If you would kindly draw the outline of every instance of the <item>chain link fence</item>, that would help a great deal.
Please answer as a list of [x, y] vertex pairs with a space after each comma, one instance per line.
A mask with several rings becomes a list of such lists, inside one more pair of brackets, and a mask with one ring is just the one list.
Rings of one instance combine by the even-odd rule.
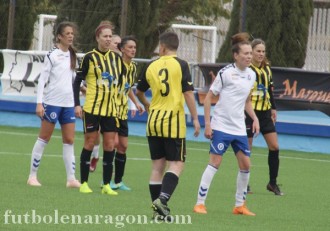
[[314, 71], [330, 72], [330, 0], [325, 0], [321, 1], [314, 1], [314, 9], [313, 16], [311, 19], [309, 29], [309, 35], [307, 47], [307, 53], [305, 61], [305, 65], [302, 69]]

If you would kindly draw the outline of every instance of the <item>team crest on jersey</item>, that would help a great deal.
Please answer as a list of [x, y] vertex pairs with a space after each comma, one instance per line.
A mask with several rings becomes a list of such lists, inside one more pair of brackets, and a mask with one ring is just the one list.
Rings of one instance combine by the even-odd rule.
[[51, 119], [56, 119], [57, 115], [55, 112], [52, 112], [50, 115]]

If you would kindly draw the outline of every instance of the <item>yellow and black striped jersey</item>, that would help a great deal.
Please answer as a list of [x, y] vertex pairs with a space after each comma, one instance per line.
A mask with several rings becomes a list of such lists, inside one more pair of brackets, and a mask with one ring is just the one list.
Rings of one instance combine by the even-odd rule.
[[124, 65], [121, 56], [110, 50], [104, 53], [94, 48], [93, 50], [85, 54], [80, 65], [76, 78], [74, 87], [75, 101], [76, 106], [80, 104], [79, 99], [79, 91], [78, 87], [83, 79], [87, 85], [85, 102], [83, 108], [84, 111], [95, 115], [117, 117], [116, 99], [117, 100], [118, 87], [121, 83], [122, 76], [124, 71]]
[[122, 77], [122, 81], [121, 82], [118, 86], [117, 109], [117, 117], [122, 120], [127, 120], [128, 118], [128, 94], [132, 87], [134, 83], [136, 77], [137, 71], [137, 67], [136, 63], [132, 61], [132, 62], [128, 64], [124, 62], [125, 68], [125, 73]]
[[250, 67], [256, 74], [256, 81], [255, 81], [251, 96], [252, 104], [253, 108], [258, 111], [265, 111], [275, 107], [275, 104], [273, 98], [272, 90], [273, 86], [272, 73], [269, 65], [258, 67], [252, 64], [251, 63]]
[[143, 92], [150, 88], [152, 93], [152, 96], [150, 104], [147, 125], [147, 136], [154, 136], [168, 138], [185, 138], [186, 134], [186, 127], [184, 105], [185, 102], [183, 92], [195, 90], [194, 89], [187, 61], [178, 58], [175, 54], [170, 56], [163, 56], [158, 59], [153, 61], [147, 65], [146, 69], [142, 73], [138, 81], [137, 89]]

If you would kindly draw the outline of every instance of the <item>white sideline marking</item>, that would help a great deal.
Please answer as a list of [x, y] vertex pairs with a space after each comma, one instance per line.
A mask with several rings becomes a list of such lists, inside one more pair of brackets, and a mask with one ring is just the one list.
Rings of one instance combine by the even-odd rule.
[[[8, 155], [23, 156], [21, 155], [26, 156], [31, 156], [31, 153], [25, 153], [9, 152], [0, 152], [0, 155]], [[49, 157], [62, 158], [62, 155], [60, 154], [52, 154], [46, 153], [48, 154], [43, 155], [43, 157]], [[131, 160], [144, 161], [150, 161], [150, 158], [139, 158], [133, 157], [135, 158], [127, 158]], [[101, 159], [103, 158], [101, 157], [100, 157]]]
[[[312, 161], [330, 163], [330, 160], [313, 159], [297, 157], [290, 157], [281, 155], [279, 159], [290, 159], [308, 161]], [[37, 137], [37, 134], [26, 133], [22, 133], [6, 131], [0, 131], [0, 134], [12, 135], [29, 136]], [[10, 154], [15, 155], [31, 155], [31, 153], [22, 153], [0, 152], [0, 155]], [[206, 149], [196, 148], [191, 148], [187, 147], [187, 150], [200, 151], [207, 152], [210, 150]], [[138, 143], [130, 142], [130, 144], [134, 145], [143, 146], [147, 146], [147, 144], [143, 143]], [[136, 160], [141, 160], [145, 161], [146, 160], [151, 160], [148, 158], [129, 158], [127, 159]], [[264, 154], [256, 153], [252, 153], [252, 156], [258, 156], [262, 157], [267, 156]], [[62, 157], [62, 155], [48, 154], [44, 155], [46, 156], [53, 157]], [[60, 136], [52, 135], [52, 138], [58, 139], [62, 139], [62, 137]], [[75, 140], [84, 140], [80, 138], [79, 138], [75, 138]], [[230, 150], [226, 152], [232, 153], [234, 152], [230, 151]]]

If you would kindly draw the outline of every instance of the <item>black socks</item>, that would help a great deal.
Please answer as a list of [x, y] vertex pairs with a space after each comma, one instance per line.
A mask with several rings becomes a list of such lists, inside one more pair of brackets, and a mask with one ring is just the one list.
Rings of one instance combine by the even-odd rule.
[[117, 184], [121, 182], [123, 177], [125, 168], [126, 160], [126, 156], [125, 152], [124, 154], [116, 152], [115, 159], [115, 175], [114, 182]]
[[277, 150], [273, 151], [269, 150], [268, 158], [269, 172], [270, 181], [268, 182], [272, 185], [275, 185], [277, 183], [276, 180], [278, 175], [279, 167], [279, 150]]
[[80, 160], [80, 167], [81, 183], [87, 182], [88, 180], [89, 173], [90, 161], [91, 156], [92, 152], [93, 151], [86, 150], [84, 147], [81, 153]]

